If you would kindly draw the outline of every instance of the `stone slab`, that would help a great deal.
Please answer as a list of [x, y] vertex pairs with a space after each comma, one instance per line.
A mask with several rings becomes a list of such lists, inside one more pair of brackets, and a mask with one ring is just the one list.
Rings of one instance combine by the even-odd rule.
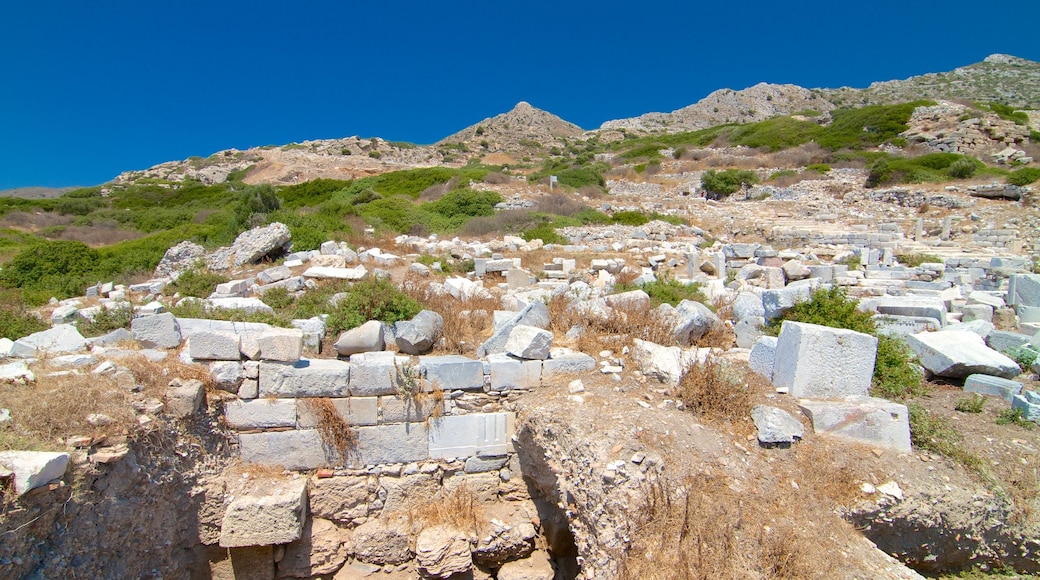
[[236, 497], [226, 508], [221, 526], [219, 545], [223, 547], [241, 547], [286, 544], [300, 538], [307, 515], [307, 480], [303, 478], [274, 481], [257, 481], [250, 492]]
[[799, 404], [804, 414], [810, 418], [815, 433], [844, 438], [869, 445], [893, 450], [899, 453], [910, 453], [911, 445], [908, 410], [907, 406], [882, 399], [854, 395], [843, 400], [801, 400]]
[[[366, 426], [379, 424], [379, 409], [377, 397], [348, 397], [330, 399], [339, 414], [350, 426]], [[297, 407], [297, 426], [302, 429], [317, 427], [317, 418], [306, 400], [302, 400]]]
[[240, 349], [240, 338], [237, 333], [223, 332], [207, 332], [194, 333], [188, 341], [188, 351], [192, 359], [201, 360], [219, 360], [226, 361], [239, 360], [241, 356]]
[[1010, 403], [1013, 400], [1014, 396], [1019, 394], [1023, 387], [1022, 383], [994, 376], [978, 374], [972, 374], [966, 378], [964, 386], [964, 391], [988, 395], [998, 396], [1006, 400]]
[[13, 476], [15, 492], [20, 496], [53, 480], [58, 479], [64, 476], [70, 457], [68, 453], [54, 452], [24, 451], [1, 451], [0, 456], [0, 467], [5, 468], [11, 472]]
[[439, 388], [446, 391], [461, 390], [482, 390], [484, 385], [484, 369], [481, 361], [458, 355], [447, 355], [443, 356], [419, 356], [420, 371], [432, 388]]
[[983, 338], [974, 332], [959, 330], [919, 333], [906, 337], [907, 344], [918, 357], [925, 369], [934, 375], [949, 378], [963, 378], [976, 373], [985, 374], [1007, 378], [1012, 378], [1018, 375], [1021, 369], [1012, 359], [986, 346]]
[[335, 465], [343, 463], [336, 452], [325, 445], [316, 429], [302, 429], [285, 431], [272, 431], [256, 433], [239, 433], [239, 449], [241, 460], [245, 463], [252, 463], [283, 468], [291, 470], [306, 470]]
[[453, 416], [445, 416], [430, 420], [429, 437], [429, 454], [431, 458], [459, 458], [475, 456], [501, 456], [513, 451], [511, 439], [515, 428], [515, 415], [511, 413], [490, 413]]
[[492, 354], [487, 357], [490, 373], [491, 391], [507, 391], [517, 389], [533, 389], [540, 386], [542, 361], [538, 360], [522, 360], [506, 354]]
[[798, 397], [842, 397], [869, 394], [877, 352], [877, 337], [845, 329], [839, 329], [810, 324], [785, 321], [777, 340], [772, 381], [777, 388], [788, 388], [791, 394]]
[[235, 400], [226, 402], [224, 406], [224, 416], [230, 426], [236, 429], [264, 429], [282, 427], [295, 427], [297, 422], [297, 401], [293, 399], [256, 399], [251, 401]]
[[302, 354], [303, 332], [300, 328], [271, 328], [260, 333], [257, 339], [260, 350], [260, 358], [267, 361], [292, 362], [299, 360]]
[[406, 463], [426, 460], [429, 456], [430, 437], [428, 427], [421, 423], [403, 423], [357, 428], [358, 444], [357, 450], [361, 464], [366, 465], [397, 463]]
[[350, 396], [365, 397], [396, 394], [398, 390], [396, 384], [398, 375], [402, 373], [408, 373], [411, 366], [411, 358], [404, 356], [399, 356], [393, 352], [369, 352], [355, 354], [350, 357]]

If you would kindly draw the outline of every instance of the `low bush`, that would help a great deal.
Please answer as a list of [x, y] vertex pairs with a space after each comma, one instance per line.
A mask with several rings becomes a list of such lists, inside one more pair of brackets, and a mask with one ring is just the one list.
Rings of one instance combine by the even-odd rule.
[[212, 272], [201, 267], [196, 267], [181, 273], [176, 280], [170, 283], [168, 287], [172, 292], [178, 293], [183, 296], [188, 296], [200, 298], [205, 298], [214, 292], [216, 286], [229, 280], [226, 276], [218, 273]]
[[757, 175], [752, 171], [731, 169], [723, 171], [708, 170], [703, 173], [701, 179], [701, 187], [706, 191], [710, 198], [716, 199], [730, 195], [741, 189], [744, 184], [752, 185], [758, 182]]
[[568, 243], [567, 239], [556, 232], [554, 226], [548, 221], [522, 232], [522, 236], [525, 240], [530, 241], [536, 239], [541, 239], [544, 244], [555, 244], [564, 245]]
[[[873, 159], [870, 164], [866, 187], [873, 188], [885, 185], [903, 183], [942, 182], [954, 178], [964, 178], [969, 177], [987, 168], [982, 162], [971, 157], [953, 153], [932, 153], [916, 157], [902, 157], [883, 154], [872, 154]], [[990, 174], [996, 170], [987, 170]]]
[[649, 222], [651, 220], [644, 214], [637, 211], [621, 211], [613, 214], [612, 219], [613, 222], [620, 225], [635, 226], [640, 226]]
[[102, 307], [98, 312], [94, 314], [93, 319], [81, 322], [77, 326], [80, 333], [85, 337], [93, 337], [105, 334], [121, 328], [129, 329], [133, 316], [132, 308], [128, 305], [123, 305], [113, 308]]
[[902, 265], [915, 268], [925, 263], [934, 263], [943, 264], [944, 260], [939, 256], [933, 254], [921, 253], [913, 253], [909, 254], [896, 254], [896, 260]]
[[4, 292], [0, 304], [0, 337], [16, 340], [27, 335], [46, 330], [51, 326], [26, 309], [19, 296], [12, 292]]
[[749, 417], [751, 405], [751, 394], [747, 380], [747, 369], [728, 362], [717, 360], [712, 356], [702, 363], [696, 362], [687, 366], [678, 384], [679, 396], [685, 408], [703, 417], [711, 419], [741, 420]]
[[997, 425], [1016, 425], [1028, 429], [1034, 428], [1037, 425], [1026, 419], [1022, 408], [1008, 408], [999, 412], [996, 421]]
[[1040, 180], [1040, 168], [1028, 167], [1014, 170], [1007, 176], [1006, 183], [1019, 186], [1025, 186]]
[[707, 298], [702, 291], [699, 283], [685, 284], [673, 278], [660, 278], [640, 285], [620, 283], [614, 286], [614, 293], [624, 292], [632, 290], [641, 289], [650, 296], [652, 305], [655, 308], [661, 304], [666, 303], [674, 307], [684, 300], [690, 300], [702, 303], [708, 304]]
[[350, 286], [346, 296], [337, 302], [336, 306], [328, 309], [327, 331], [331, 336], [358, 326], [370, 320], [377, 320], [388, 323], [411, 319], [422, 309], [418, 302], [400, 289], [389, 279], [372, 276], [367, 276]]
[[961, 412], [977, 414], [982, 412], [986, 401], [985, 397], [977, 393], [967, 397], [963, 397], [956, 400], [954, 408], [956, 411]]
[[953, 178], [960, 179], [965, 179], [973, 176], [977, 169], [977, 165], [968, 159], [959, 159], [950, 165], [946, 170], [948, 175]]

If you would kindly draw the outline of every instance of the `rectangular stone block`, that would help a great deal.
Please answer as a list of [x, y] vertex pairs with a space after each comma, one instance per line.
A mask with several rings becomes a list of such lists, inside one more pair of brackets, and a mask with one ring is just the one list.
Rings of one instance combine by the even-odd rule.
[[401, 423], [403, 424], [385, 425], [359, 428], [357, 453], [361, 464], [368, 465], [422, 461], [429, 458], [429, 430], [423, 423]]
[[385, 424], [411, 422], [409, 423], [425, 422], [438, 408], [442, 408], [442, 402], [429, 395], [417, 397], [411, 397], [401, 398], [390, 396], [379, 397], [380, 415], [380, 423]]
[[284, 362], [294, 362], [300, 359], [302, 354], [303, 332], [297, 328], [272, 328], [262, 332], [257, 338], [260, 350], [260, 356], [261, 360]]
[[1036, 306], [1040, 306], [1040, 275], [1034, 274], [1015, 274], [1009, 277], [1008, 286], [1007, 301], [1008, 305]]
[[840, 437], [878, 447], [891, 449], [900, 453], [910, 453], [911, 446], [908, 411], [907, 406], [882, 399], [860, 396], [853, 396], [842, 401], [800, 400], [800, 408], [812, 422], [815, 433]]
[[344, 397], [348, 395], [348, 383], [350, 371], [349, 363], [333, 359], [301, 359], [294, 363], [260, 362], [259, 394], [262, 398], [268, 396], [291, 398], [296, 397]]
[[542, 360], [523, 360], [504, 354], [492, 354], [487, 357], [490, 369], [491, 391], [506, 391], [516, 389], [533, 389], [540, 386]]
[[297, 408], [296, 399], [257, 399], [249, 401], [235, 400], [224, 403], [225, 418], [230, 426], [236, 429], [262, 429], [282, 427], [292, 427], [296, 426]]
[[587, 354], [564, 348], [553, 348], [550, 352], [550, 358], [542, 361], [542, 379], [549, 380], [560, 375], [575, 375], [583, 373], [594, 372], [597, 367], [595, 359]]
[[241, 359], [239, 334], [227, 332], [200, 332], [193, 334], [188, 340], [190, 357], [197, 360], [215, 360], [232, 361]]
[[878, 331], [880, 333], [892, 336], [906, 336], [927, 331], [938, 331], [941, 327], [941, 323], [936, 319], [927, 317], [913, 316], [906, 316], [886, 314], [880, 314], [872, 317]]
[[964, 384], [964, 390], [967, 392], [998, 396], [1008, 401], [1009, 403], [1013, 401], [1014, 396], [1019, 394], [1023, 387], [1022, 383], [994, 376], [979, 374], [974, 374], [967, 377]]
[[1034, 391], [1025, 391], [1020, 395], [1013, 396], [1012, 405], [1012, 409], [1017, 409], [1022, 411], [1023, 417], [1027, 420], [1040, 423], [1040, 394]]
[[419, 356], [420, 371], [432, 388], [439, 388], [446, 391], [461, 390], [482, 390], [484, 383], [483, 365], [481, 361], [472, 359], [459, 355], [448, 355], [444, 356]]
[[429, 452], [431, 458], [458, 458], [476, 456], [497, 456], [512, 452], [513, 448], [511, 440], [514, 432], [515, 415], [511, 413], [490, 413], [440, 417], [430, 421], [429, 438]]
[[783, 323], [777, 342], [772, 381], [777, 388], [789, 388], [790, 394], [799, 397], [843, 397], [853, 395], [867, 395], [870, 389], [877, 352], [877, 337], [845, 329], [839, 329], [816, 325], [788, 321]]
[[397, 393], [397, 382], [399, 374], [407, 374], [413, 372], [409, 357], [397, 355], [393, 352], [368, 352], [351, 355], [350, 360], [351, 373], [350, 380], [350, 392], [351, 396], [367, 397], [385, 395], [392, 395]]
[[987, 335], [986, 342], [989, 347], [999, 352], [1005, 353], [1017, 349], [1030, 343], [1031, 336], [1012, 332], [994, 330]]
[[[338, 412], [345, 422], [354, 426], [366, 426], [378, 424], [379, 407], [378, 409], [378, 397], [348, 397], [330, 399]], [[301, 401], [297, 408], [297, 427], [302, 429], [317, 427], [317, 418], [307, 401]]]
[[317, 430], [313, 429], [297, 430], [239, 434], [239, 448], [241, 460], [245, 463], [253, 463], [271, 466], [278, 466], [291, 470], [307, 470], [342, 464], [337, 452], [324, 444]]
[[945, 302], [937, 297], [913, 296], [879, 296], [877, 300], [877, 309], [880, 314], [885, 314], [905, 316], [926, 317], [935, 319], [945, 324], [947, 308]]
[[307, 515], [307, 482], [305, 478], [259, 481], [253, 483], [254, 488], [232, 500], [225, 510], [219, 543], [220, 547], [241, 547], [285, 544], [300, 538]]

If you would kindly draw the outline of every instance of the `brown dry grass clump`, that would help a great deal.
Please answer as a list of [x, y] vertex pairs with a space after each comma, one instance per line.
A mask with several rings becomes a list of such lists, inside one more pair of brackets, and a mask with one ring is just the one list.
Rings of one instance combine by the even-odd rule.
[[452, 491], [439, 496], [433, 501], [427, 501], [431, 498], [415, 498], [415, 502], [408, 510], [408, 517], [412, 524], [418, 524], [422, 528], [444, 525], [463, 531], [476, 533], [484, 516], [483, 510], [476, 495], [463, 484]]
[[315, 417], [317, 430], [324, 444], [336, 450], [341, 459], [345, 462], [357, 448], [357, 435], [354, 430], [339, 413], [335, 406], [329, 398], [308, 398], [301, 401]]
[[721, 361], [710, 355], [703, 363], [694, 362], [687, 367], [679, 382], [678, 392], [685, 408], [706, 419], [723, 419], [731, 421], [745, 419], [749, 416], [752, 403], [752, 386], [748, 381], [749, 375], [754, 375], [736, 364]]
[[667, 345], [674, 343], [674, 332], [673, 325], [655, 310], [640, 308], [634, 305], [622, 304], [612, 307], [613, 315], [607, 319], [590, 319], [577, 310], [571, 307], [571, 303], [563, 296], [555, 296], [548, 304], [550, 316], [550, 329], [560, 342], [564, 342], [564, 336], [573, 326], [578, 325], [583, 329], [575, 340], [571, 341], [571, 346], [579, 351], [594, 354], [604, 349], [618, 350], [632, 343], [632, 339], [637, 338], [651, 342]]
[[158, 362], [152, 361], [142, 356], [134, 355], [118, 361], [117, 364], [130, 370], [138, 384], [142, 385], [146, 392], [159, 393], [167, 387], [172, 379], [177, 378], [184, 380], [199, 380], [206, 386], [207, 390], [214, 390], [215, 386], [213, 380], [205, 366], [200, 365], [186, 364], [174, 356], [170, 356]]
[[761, 490], [757, 493], [741, 493], [738, 487], [722, 476], [696, 475], [682, 481], [680, 485], [660, 483], [649, 486], [645, 508], [635, 512], [641, 516], [629, 550], [622, 560], [619, 577], [624, 580], [634, 579], [655, 580], [778, 578], [834, 578], [838, 570], [838, 559], [827, 556], [840, 553], [845, 547], [838, 530], [848, 531], [838, 517], [822, 508], [817, 521], [807, 522], [793, 520], [790, 514], [806, 512], [804, 507], [794, 505], [802, 500], [783, 489]]
[[500, 299], [493, 297], [471, 297], [461, 300], [445, 293], [439, 293], [431, 291], [427, 282], [414, 279], [404, 285], [405, 291], [413, 298], [420, 302], [424, 307], [441, 315], [444, 322], [444, 327], [442, 332], [443, 346], [436, 349], [444, 353], [457, 354], [473, 353], [482, 342], [490, 337], [492, 325], [492, 313], [500, 307]]

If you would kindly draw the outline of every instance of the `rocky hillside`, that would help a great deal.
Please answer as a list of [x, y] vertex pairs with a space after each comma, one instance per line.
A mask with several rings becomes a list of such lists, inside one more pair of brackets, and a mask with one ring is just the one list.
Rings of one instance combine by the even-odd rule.
[[835, 106], [820, 95], [819, 91], [810, 90], [794, 85], [760, 83], [752, 87], [738, 91], [723, 89], [715, 91], [696, 103], [669, 113], [648, 113], [634, 118], [609, 121], [602, 125], [601, 129], [631, 129], [647, 131], [661, 130], [676, 131], [698, 130], [726, 123], [743, 123], [759, 121], [780, 115], [788, 115], [811, 110], [822, 112], [832, 110]]
[[442, 147], [462, 144], [470, 150], [493, 152], [507, 151], [511, 152], [548, 147], [564, 138], [580, 137], [584, 132], [582, 128], [546, 111], [534, 107], [522, 100], [510, 111], [484, 120], [443, 139], [435, 145]]
[[807, 89], [794, 85], [759, 84], [742, 90], [720, 89], [694, 104], [669, 113], [649, 113], [633, 118], [608, 121], [602, 125], [602, 129], [625, 129], [641, 131], [684, 131], [701, 129], [725, 123], [744, 123], [758, 121], [779, 115], [788, 115], [807, 110], [823, 112], [842, 106], [859, 106], [867, 104], [886, 104], [917, 100], [921, 98], [1003, 103], [1018, 108], [1040, 109], [1040, 63], [1007, 55], [993, 54], [982, 62], [958, 68], [951, 72], [932, 73], [901, 80], [875, 82], [865, 89], [844, 87], [836, 89]]

